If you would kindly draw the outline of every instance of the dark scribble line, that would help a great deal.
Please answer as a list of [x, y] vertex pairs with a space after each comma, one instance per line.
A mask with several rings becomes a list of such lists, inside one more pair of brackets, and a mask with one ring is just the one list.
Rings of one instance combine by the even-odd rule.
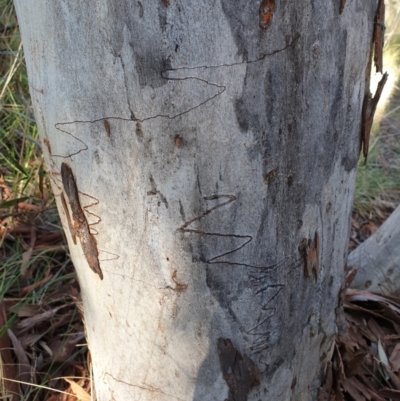
[[196, 80], [219, 89], [217, 93], [194, 106], [179, 113], [173, 115], [163, 114], [159, 114], [141, 119], [135, 117], [128, 100], [129, 109], [131, 113], [131, 118], [117, 117], [113, 116], [100, 118], [91, 120], [76, 120], [68, 122], [60, 122], [55, 124], [55, 128], [82, 143], [84, 147], [73, 153], [68, 154], [67, 156], [57, 155], [51, 155], [54, 157], [69, 158], [78, 154], [88, 149], [87, 144], [69, 132], [59, 127], [76, 123], [93, 123], [108, 120], [118, 120], [130, 122], [143, 122], [160, 118], [164, 118], [172, 120], [188, 113], [206, 104], [222, 94], [226, 90], [226, 86], [207, 81], [206, 79], [195, 77], [183, 77], [177, 78], [165, 76], [170, 72], [182, 70], [215, 69], [225, 67], [232, 67], [240, 65], [251, 64], [263, 61], [267, 57], [272, 56], [285, 50], [292, 46], [299, 38], [301, 34], [297, 34], [292, 40], [291, 42], [284, 47], [265, 54], [258, 58], [253, 60], [210, 66], [178, 67], [161, 71], [161, 78], [167, 80], [175, 81]]
[[255, 269], [262, 269], [262, 271], [269, 271], [274, 270], [279, 266], [283, 265], [287, 258], [277, 263], [266, 266], [259, 266], [236, 262], [231, 262], [223, 258], [236, 252], [248, 245], [254, 238], [250, 235], [227, 234], [211, 232], [206, 232], [202, 230], [186, 228], [196, 221], [200, 220], [206, 216], [220, 208], [225, 206], [235, 201], [236, 197], [232, 195], [224, 194], [220, 195], [204, 196], [204, 200], [213, 200], [221, 198], [227, 198], [228, 200], [218, 204], [208, 209], [200, 215], [193, 218], [182, 225], [179, 230], [185, 233], [191, 233], [206, 236], [214, 236], [230, 238], [237, 238], [245, 240], [242, 244], [233, 249], [206, 260], [206, 263], [211, 264], [223, 264], [221, 263], [232, 265], [243, 266]]
[[[225, 67], [231, 67], [248, 64], [251, 64], [263, 61], [267, 57], [272, 56], [285, 50], [292, 46], [300, 37], [300, 34], [297, 34], [292, 40], [291, 42], [282, 48], [280, 48], [268, 53], [266, 53], [260, 57], [253, 60], [245, 61], [240, 61], [232, 63], [221, 64], [217, 65], [203, 65], [199, 66], [187, 67], [186, 66], [168, 69], [163, 71], [162, 74], [164, 74], [171, 71], [187, 70], [204, 69], [215, 69]], [[165, 77], [162, 75], [162, 77], [168, 79], [172, 78]], [[180, 79], [185, 79], [183, 78], [177, 78]]]

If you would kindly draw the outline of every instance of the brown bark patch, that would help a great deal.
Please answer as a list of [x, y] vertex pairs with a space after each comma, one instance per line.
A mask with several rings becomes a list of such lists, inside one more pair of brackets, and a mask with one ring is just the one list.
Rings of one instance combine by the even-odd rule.
[[52, 154], [51, 150], [50, 141], [49, 143], [48, 139], [45, 138], [43, 141], [43, 142], [47, 149], [50, 155]]
[[68, 220], [69, 228], [74, 242], [75, 244], [77, 236], [80, 240], [83, 252], [90, 268], [99, 275], [100, 279], [103, 279], [103, 274], [100, 267], [98, 256], [97, 242], [94, 236], [90, 233], [90, 229], [84, 213], [81, 206], [76, 182], [70, 166], [63, 162], [61, 165], [61, 176], [64, 190], [68, 198], [70, 208], [72, 215], [72, 219], [70, 218], [66, 200], [64, 196], [61, 197], [62, 203]]
[[143, 130], [142, 129], [142, 125], [140, 121], [136, 121], [136, 133], [139, 137], [143, 138], [144, 136]]
[[259, 10], [259, 24], [261, 28], [265, 30], [266, 29], [271, 25], [273, 17], [273, 15], [275, 7], [275, 1], [273, 0], [263, 0], [261, 3]]
[[104, 119], [106, 120], [103, 120], [104, 127], [106, 132], [107, 137], [110, 137], [110, 133], [111, 133], [110, 129], [110, 125], [108, 121], [109, 120]]
[[170, 4], [170, 0], [161, 0], [161, 3], [164, 5], [162, 6], [168, 7]]
[[178, 149], [179, 148], [182, 146], [182, 139], [181, 135], [177, 134], [175, 137], [175, 145]]
[[177, 270], [174, 270], [171, 279], [172, 277], [172, 279], [176, 286], [173, 289], [173, 291], [180, 293], [185, 292], [188, 286], [189, 285], [178, 282], [177, 277]]
[[274, 181], [277, 176], [278, 171], [276, 168], [271, 170], [264, 176], [264, 183], [269, 184], [273, 181]]
[[313, 275], [316, 282], [318, 276], [319, 266], [319, 250], [320, 244], [319, 237], [317, 232], [315, 232], [314, 240], [305, 238], [302, 239], [298, 247], [299, 251], [303, 256], [304, 262], [304, 274], [307, 278]]
[[219, 338], [217, 344], [221, 368], [223, 376], [229, 388], [229, 395], [227, 401], [247, 401], [248, 394], [253, 387], [259, 386], [260, 382], [260, 373], [257, 366], [245, 353], [243, 358], [239, 351], [236, 350], [230, 339]]
[[339, 11], [339, 12], [341, 15], [343, 11], [345, 6], [346, 0], [340, 0]]

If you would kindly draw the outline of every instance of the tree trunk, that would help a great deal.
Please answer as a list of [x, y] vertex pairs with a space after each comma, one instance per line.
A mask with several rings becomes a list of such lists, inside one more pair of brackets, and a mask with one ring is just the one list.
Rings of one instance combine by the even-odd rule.
[[348, 266], [358, 270], [351, 284], [351, 287], [364, 290], [367, 289], [373, 292], [385, 295], [395, 294], [399, 294], [400, 290], [400, 273], [399, 269], [400, 261], [400, 252], [399, 248], [400, 232], [400, 205], [396, 209], [378, 230], [369, 238], [350, 253], [348, 260]]
[[54, 190], [82, 290], [87, 334], [94, 366], [94, 377], [98, 400], [183, 400], [188, 401], [315, 400], [325, 364], [330, 358], [335, 328], [335, 311], [343, 281], [352, 197], [360, 142], [361, 113], [377, 1], [349, 0], [339, 14], [339, 1], [316, 0], [307, 2], [228, 0], [91, 1], [15, 0], [22, 33], [34, 107]]

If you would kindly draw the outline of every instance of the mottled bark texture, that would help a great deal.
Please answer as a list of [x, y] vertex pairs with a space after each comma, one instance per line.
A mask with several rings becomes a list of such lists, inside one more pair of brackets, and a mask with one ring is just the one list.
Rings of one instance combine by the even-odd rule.
[[202, 401], [315, 400], [325, 364], [329, 360], [335, 328], [335, 311], [343, 281], [353, 187], [360, 142], [360, 127], [365, 75], [377, 5], [376, 0], [314, 0], [300, 2], [283, 0], [215, 0], [89, 1], [15, 0], [21, 28], [36, 116], [64, 226], [68, 232], [68, 220], [61, 203], [61, 194], [69, 201], [60, 176], [61, 163], [69, 165], [79, 192], [79, 201], [97, 248], [103, 280], [90, 269], [85, 244], [76, 234], [76, 245], [68, 233], [70, 248], [82, 288], [88, 339], [94, 365], [94, 376], [98, 400], [169, 400]]

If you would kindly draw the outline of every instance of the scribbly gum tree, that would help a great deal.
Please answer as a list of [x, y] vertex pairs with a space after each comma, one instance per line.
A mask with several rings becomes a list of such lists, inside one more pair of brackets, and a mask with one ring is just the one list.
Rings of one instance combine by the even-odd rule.
[[21, 29], [36, 117], [59, 209], [82, 290], [88, 343], [93, 361], [97, 400], [183, 400], [187, 401], [314, 400], [332, 350], [338, 300], [343, 281], [355, 171], [359, 152], [362, 110], [377, 0], [351, 0], [345, 1], [227, 0], [89, 1], [15, 0]]

